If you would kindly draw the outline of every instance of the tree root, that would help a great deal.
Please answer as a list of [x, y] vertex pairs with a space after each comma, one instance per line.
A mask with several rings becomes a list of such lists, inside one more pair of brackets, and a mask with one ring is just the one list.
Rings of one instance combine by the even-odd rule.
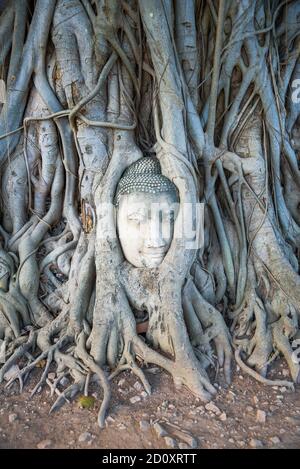
[[[147, 394], [151, 396], [151, 386], [142, 369], [138, 367], [135, 361], [131, 352], [132, 343], [128, 341], [128, 344], [124, 347], [124, 351], [123, 356], [120, 361], [120, 363], [116, 369], [110, 374], [109, 378], [110, 382], [114, 378], [121, 372], [127, 370], [131, 370], [133, 374], [135, 374], [141, 381]], [[123, 363], [126, 359], [127, 363]]]
[[82, 360], [98, 377], [101, 385], [103, 389], [104, 395], [100, 409], [98, 415], [98, 424], [101, 429], [105, 426], [105, 419], [109, 404], [110, 400], [111, 394], [109, 383], [107, 378], [103, 370], [96, 364], [91, 356], [87, 353], [86, 348], [86, 341], [87, 337], [84, 331], [82, 331], [79, 336], [78, 340], [78, 344], [76, 348], [76, 353]]
[[[140, 1], [110, 2], [38, 0], [30, 3], [33, 15], [28, 15], [25, 2], [8, 2], [1, 17], [0, 38], [4, 44], [0, 60], [1, 76], [6, 82], [5, 102], [0, 104], [0, 164], [2, 168], [0, 238], [0, 322], [1, 356], [0, 384], [5, 377], [8, 389], [18, 379], [21, 392], [36, 366], [45, 366], [30, 396], [47, 385], [56, 399], [51, 412], [81, 393], [88, 394], [90, 382], [97, 379], [104, 393], [97, 420], [102, 429], [110, 401], [110, 383], [119, 373], [128, 369], [140, 380], [149, 395], [152, 389], [141, 364], [153, 363], [171, 374], [176, 387], [185, 386], [204, 403], [217, 393], [208, 376], [208, 368], [222, 369], [227, 383], [231, 381], [232, 343], [236, 349], [235, 358], [242, 370], [263, 384], [294, 388], [293, 382], [267, 379], [268, 366], [281, 353], [288, 364], [294, 384], [300, 382], [300, 364], [294, 362], [291, 341], [299, 336], [300, 305], [299, 250], [300, 235], [297, 190], [300, 180], [300, 172], [297, 165], [299, 108], [291, 97], [293, 81], [299, 70], [298, 2], [282, 2], [274, 8], [250, 0], [227, 2], [200, 2], [188, 1], [182, 10], [180, 2]], [[118, 180], [129, 165], [146, 154], [155, 152], [164, 173], [178, 188], [181, 208], [204, 200], [210, 207], [205, 213], [205, 245], [199, 249], [187, 249], [175, 219], [172, 245], [158, 269], [132, 269], [124, 259], [117, 232], [112, 205]], [[137, 334], [137, 317], [147, 313], [146, 341]], [[61, 392], [61, 379], [68, 374], [74, 382]], [[20, 361], [23, 367], [8, 379], [7, 372]], [[57, 377], [52, 383], [47, 376], [51, 366], [56, 366]], [[262, 29], [255, 24], [272, 24]]]
[[287, 387], [292, 390], [294, 391], [295, 389], [294, 383], [291, 382], [286, 380], [271, 380], [266, 378], [262, 376], [254, 370], [246, 365], [242, 360], [240, 354], [241, 350], [239, 348], [235, 350], [235, 358], [237, 363], [243, 371], [244, 371], [252, 377], [261, 383], [270, 386], [274, 386]]
[[84, 377], [75, 382], [66, 389], [66, 390], [62, 392], [52, 406], [49, 412], [49, 414], [57, 410], [65, 403], [70, 403], [70, 402], [78, 393], [83, 391], [84, 387], [85, 379]]

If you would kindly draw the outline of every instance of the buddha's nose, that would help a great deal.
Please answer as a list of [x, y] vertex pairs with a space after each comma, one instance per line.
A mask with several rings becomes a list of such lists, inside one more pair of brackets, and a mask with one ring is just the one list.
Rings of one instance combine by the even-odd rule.
[[153, 237], [149, 238], [146, 238], [145, 244], [147, 248], [164, 248], [166, 244], [166, 241], [161, 237]]
[[148, 248], [156, 248], [154, 249], [164, 248], [166, 245], [166, 241], [163, 236], [160, 228], [159, 224], [157, 225], [154, 223], [150, 223], [146, 234], [145, 242], [145, 246]]

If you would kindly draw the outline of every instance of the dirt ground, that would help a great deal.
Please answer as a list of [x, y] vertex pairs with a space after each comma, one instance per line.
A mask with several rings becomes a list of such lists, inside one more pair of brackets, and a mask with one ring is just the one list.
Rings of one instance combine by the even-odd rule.
[[[236, 368], [232, 385], [225, 387], [221, 373], [216, 381], [220, 387], [218, 395], [213, 402], [214, 406], [205, 406], [185, 390], [175, 390], [171, 378], [164, 372], [152, 368], [146, 373], [152, 386], [152, 395], [145, 397], [136, 376], [127, 371], [116, 378], [113, 384], [110, 410], [105, 429], [100, 430], [97, 426], [97, 413], [101, 396], [97, 384], [91, 385], [90, 392], [96, 399], [93, 409], [81, 409], [77, 398], [71, 403], [66, 403], [60, 410], [49, 415], [49, 410], [54, 401], [50, 396], [48, 387], [31, 399], [30, 393], [42, 371], [37, 369], [20, 396], [17, 384], [9, 390], [0, 386], [0, 448], [35, 448], [39, 447], [52, 448], [142, 448], [151, 449], [177, 447], [184, 448], [188, 444], [200, 448], [300, 448], [300, 386], [293, 392], [283, 388], [262, 386]], [[287, 379], [286, 365], [282, 360], [277, 360], [273, 366], [272, 378]]]

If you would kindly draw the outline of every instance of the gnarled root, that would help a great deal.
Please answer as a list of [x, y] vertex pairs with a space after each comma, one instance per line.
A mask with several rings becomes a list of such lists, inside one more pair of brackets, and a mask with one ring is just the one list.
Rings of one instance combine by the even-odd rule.
[[[149, 326], [147, 334], [147, 338], [151, 347], [155, 347], [159, 352], [148, 348], [146, 344], [139, 339], [137, 344], [138, 352], [143, 360], [162, 366], [172, 375], [177, 386], [183, 385], [204, 401], [210, 400], [217, 390], [210, 384], [206, 369], [209, 360], [201, 360], [210, 349], [209, 342], [213, 340], [216, 348], [220, 366], [224, 365], [226, 378], [230, 382], [230, 367], [232, 355], [228, 331], [224, 321], [219, 312], [202, 298], [191, 279], [185, 285], [183, 291], [183, 298], [174, 292], [174, 286], [178, 281], [171, 272], [165, 277], [156, 272], [148, 272], [131, 269], [129, 265], [125, 263], [122, 268], [122, 281], [131, 304], [138, 309], [146, 308], [149, 313]], [[164, 291], [164, 295], [161, 299], [158, 291]], [[136, 339], [132, 339], [134, 346]], [[200, 358], [200, 362], [196, 357]]]
[[199, 334], [199, 347], [204, 346], [213, 341], [216, 349], [219, 367], [224, 367], [224, 373], [227, 383], [231, 383], [231, 365], [232, 359], [231, 338], [226, 324], [220, 312], [205, 300], [199, 292], [191, 279], [188, 279], [183, 292], [184, 311], [187, 308], [188, 313], [184, 317], [190, 316], [193, 311], [201, 325], [193, 323], [193, 329], [188, 328], [190, 333], [193, 334], [197, 325], [198, 325], [198, 330], [204, 329], [202, 334]]
[[299, 330], [297, 312], [294, 306], [286, 297], [283, 291], [279, 289], [275, 296], [272, 284], [272, 275], [269, 281], [267, 274], [262, 275], [260, 285], [257, 284], [256, 277], [253, 268], [249, 268], [248, 282], [243, 303], [239, 309], [229, 314], [233, 320], [232, 328], [233, 334], [233, 341], [238, 350], [243, 353], [245, 362], [242, 368], [252, 376], [258, 378], [259, 375], [263, 378], [258, 380], [262, 382], [271, 381], [266, 379], [268, 367], [274, 358], [280, 353], [284, 355], [290, 370], [292, 378], [295, 383], [299, 382], [299, 364], [293, 360], [293, 352], [290, 342], [295, 336]]

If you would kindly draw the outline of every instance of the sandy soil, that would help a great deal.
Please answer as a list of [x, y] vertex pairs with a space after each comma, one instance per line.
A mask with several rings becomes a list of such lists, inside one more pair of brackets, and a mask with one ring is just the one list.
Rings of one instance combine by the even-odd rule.
[[[155, 373], [146, 372], [153, 389], [152, 395], [145, 397], [136, 377], [127, 371], [116, 378], [113, 384], [111, 406], [106, 428], [101, 431], [97, 426], [97, 412], [101, 395], [96, 383], [91, 386], [90, 392], [96, 399], [93, 409], [80, 409], [77, 397], [72, 403], [64, 405], [59, 411], [49, 415], [49, 410], [54, 400], [50, 395], [48, 387], [31, 399], [30, 392], [33, 388], [41, 371], [37, 368], [20, 396], [17, 383], [10, 390], [0, 387], [0, 448], [35, 448], [39, 447], [54, 448], [156, 448], [184, 447], [184, 441], [199, 448], [300, 448], [300, 386], [294, 393], [284, 388], [268, 387], [259, 384], [249, 377], [242, 374], [240, 370], [235, 370], [232, 386], [225, 387], [221, 374], [216, 381], [221, 388], [213, 403], [216, 407], [211, 406], [207, 408], [185, 390], [175, 390], [171, 379], [167, 374], [156, 369], [152, 369]], [[286, 379], [287, 370], [284, 362], [278, 359], [273, 368], [272, 378]], [[163, 430], [167, 433], [164, 437], [157, 434]], [[137, 402], [131, 403], [133, 396]]]

